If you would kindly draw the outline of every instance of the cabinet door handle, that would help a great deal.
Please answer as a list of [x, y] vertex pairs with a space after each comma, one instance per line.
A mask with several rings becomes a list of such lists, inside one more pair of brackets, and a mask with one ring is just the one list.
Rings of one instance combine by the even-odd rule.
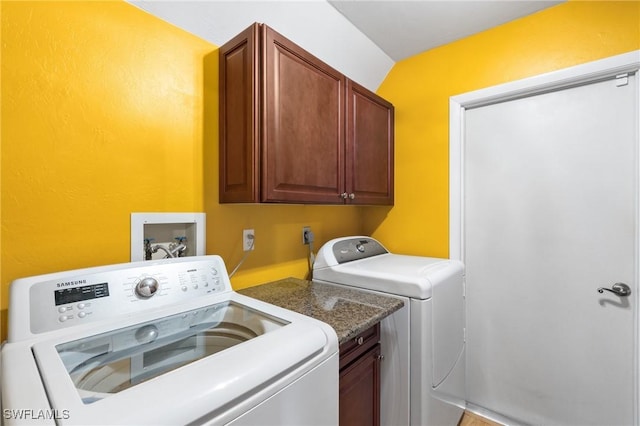
[[347, 199], [349, 195], [345, 192], [339, 195], [339, 197], [341, 197], [343, 199]]
[[352, 200], [355, 199], [355, 195], [354, 193], [350, 193], [348, 197]]
[[356, 342], [358, 345], [362, 345], [364, 340], [362, 336], [361, 336], [357, 338], [356, 337]]

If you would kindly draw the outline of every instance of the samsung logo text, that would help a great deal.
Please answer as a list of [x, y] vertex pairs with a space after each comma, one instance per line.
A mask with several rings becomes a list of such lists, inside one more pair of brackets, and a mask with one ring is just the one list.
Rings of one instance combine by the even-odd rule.
[[67, 287], [76, 285], [81, 284], [86, 284], [86, 280], [76, 280], [78, 281], [73, 281], [57, 283], [56, 286], [59, 288], [63, 287]]

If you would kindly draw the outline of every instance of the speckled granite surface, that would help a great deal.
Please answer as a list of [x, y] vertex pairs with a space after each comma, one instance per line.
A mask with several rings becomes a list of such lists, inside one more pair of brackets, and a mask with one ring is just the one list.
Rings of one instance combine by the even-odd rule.
[[277, 281], [239, 290], [238, 293], [312, 317], [328, 324], [335, 329], [340, 345], [377, 323], [387, 316], [401, 308], [404, 304], [401, 300], [327, 284], [321, 284], [295, 278], [288, 278]]

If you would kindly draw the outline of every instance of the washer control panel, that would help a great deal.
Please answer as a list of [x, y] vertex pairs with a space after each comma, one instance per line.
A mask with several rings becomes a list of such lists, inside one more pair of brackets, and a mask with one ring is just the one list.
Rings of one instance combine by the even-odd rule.
[[113, 317], [131, 312], [137, 312], [172, 304], [199, 297], [233, 291], [224, 264], [220, 256], [199, 256], [193, 257], [140, 262], [85, 269], [18, 280], [12, 286], [12, 291], [25, 291], [28, 284], [30, 331], [35, 334]]

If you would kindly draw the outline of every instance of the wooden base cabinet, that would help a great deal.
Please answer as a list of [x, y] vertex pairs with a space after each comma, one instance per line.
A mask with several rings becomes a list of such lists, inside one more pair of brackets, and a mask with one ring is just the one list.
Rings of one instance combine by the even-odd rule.
[[330, 204], [393, 204], [393, 105], [354, 82], [267, 26], [257, 22], [220, 48], [220, 148], [220, 170], [219, 199], [221, 203], [256, 202]]
[[379, 323], [377, 325], [362, 333], [354, 339], [341, 345], [340, 350], [339, 403], [339, 426], [379, 426], [380, 422], [380, 365], [381, 361]]

